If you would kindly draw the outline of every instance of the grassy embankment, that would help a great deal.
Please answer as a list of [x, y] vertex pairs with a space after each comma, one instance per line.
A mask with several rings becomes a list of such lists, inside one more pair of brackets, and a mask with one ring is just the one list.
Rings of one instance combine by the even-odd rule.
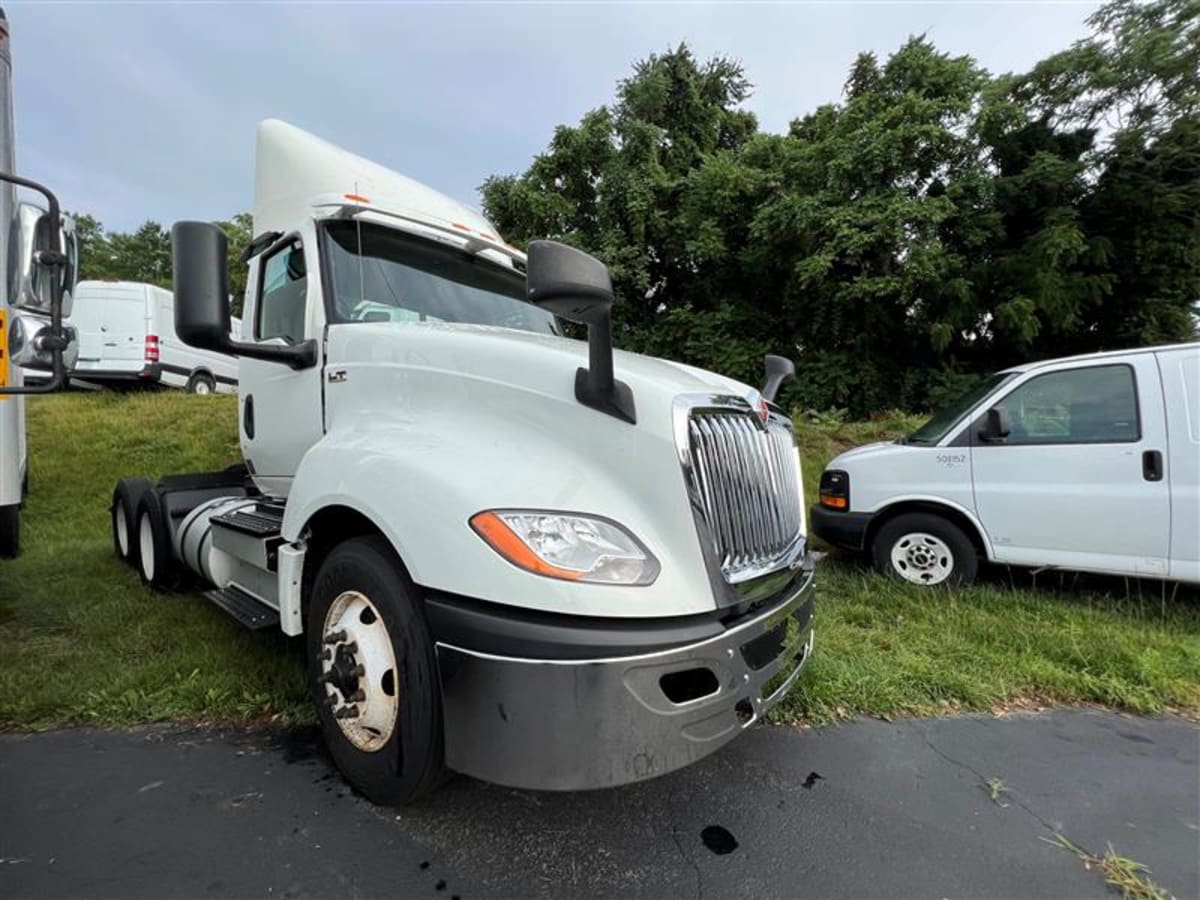
[[[195, 721], [308, 721], [300, 652], [279, 634], [250, 634], [194, 595], [157, 595], [142, 587], [135, 573], [117, 562], [111, 548], [107, 509], [113, 484], [120, 475], [149, 475], [222, 467], [238, 458], [233, 397], [196, 398], [171, 392], [42, 397], [28, 402], [33, 486], [23, 522], [25, 553], [0, 565], [0, 729], [31, 729], [74, 723], [125, 724], [168, 719]], [[1044, 703], [1099, 703], [1145, 714], [1167, 710], [1200, 716], [1200, 600], [1190, 591], [1171, 599], [1160, 583], [1045, 576], [1033, 587], [1030, 577], [992, 571], [975, 587], [955, 592], [928, 592], [874, 575], [850, 559], [828, 559], [821, 570], [817, 645], [812, 665], [776, 718], [820, 722], [857, 714], [902, 715]], [[800, 424], [808, 497], [827, 458], [847, 446], [888, 437], [911, 426], [913, 420], [898, 416], [861, 424]]]

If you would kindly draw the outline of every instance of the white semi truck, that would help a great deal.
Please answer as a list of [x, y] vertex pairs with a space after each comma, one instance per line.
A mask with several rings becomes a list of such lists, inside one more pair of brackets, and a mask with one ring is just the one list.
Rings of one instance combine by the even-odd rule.
[[[62, 321], [71, 313], [71, 290], [76, 278], [76, 253], [74, 235], [68, 220], [61, 215], [57, 198], [46, 187], [15, 175], [15, 143], [12, 95], [12, 71], [8, 19], [0, 8], [0, 269], [4, 289], [0, 304], [0, 558], [17, 556], [20, 546], [20, 515], [29, 480], [25, 425], [24, 396], [51, 392], [63, 386], [79, 345], [74, 331]], [[22, 367], [48, 373], [44, 382], [36, 386], [23, 384]], [[45, 208], [20, 200], [18, 189], [39, 192], [47, 202]]]
[[[764, 392], [706, 371], [611, 349], [611, 283], [602, 263], [562, 244], [535, 240], [526, 254], [504, 243], [486, 219], [434, 191], [280, 121], [265, 121], [258, 132], [254, 221], [241, 339], [231, 341], [225, 236], [210, 223], [178, 222], [172, 230], [177, 332], [190, 345], [239, 355], [239, 425], [244, 464], [220, 472], [118, 482], [112, 505], [114, 545], [153, 587], [170, 588], [184, 576], [204, 582], [208, 598], [250, 628], [274, 628], [305, 638], [311, 694], [331, 754], [354, 787], [377, 802], [407, 802], [435, 788], [447, 768], [510, 786], [567, 790], [616, 785], [667, 773], [709, 754], [755, 722], [792, 687], [812, 649], [813, 568], [807, 546], [799, 458], [790, 421], [770, 400], [791, 363], [769, 356]], [[560, 334], [560, 318], [587, 326], [587, 343]]]

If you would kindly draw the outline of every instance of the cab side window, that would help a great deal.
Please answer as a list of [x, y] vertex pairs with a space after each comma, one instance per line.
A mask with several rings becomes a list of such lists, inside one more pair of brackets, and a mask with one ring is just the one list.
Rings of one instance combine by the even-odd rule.
[[1037, 376], [1016, 389], [1002, 401], [1009, 414], [1011, 430], [1007, 444], [1057, 444], [1135, 442], [1141, 437], [1133, 369], [1125, 364], [1071, 369]]
[[293, 342], [304, 340], [307, 287], [307, 274], [302, 244], [297, 240], [278, 249], [263, 261], [260, 271], [255, 333], [258, 340], [281, 337]]

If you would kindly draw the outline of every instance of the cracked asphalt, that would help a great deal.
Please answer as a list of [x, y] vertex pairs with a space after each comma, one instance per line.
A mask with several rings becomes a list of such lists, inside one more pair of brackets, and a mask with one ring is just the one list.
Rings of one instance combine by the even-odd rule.
[[[457, 777], [426, 803], [407, 809], [376, 808], [353, 795], [327, 763], [314, 733], [223, 732], [161, 727], [118, 732], [83, 730], [0, 737], [0, 897], [324, 896], [466, 898], [489, 897], [1104, 897], [1101, 874], [1044, 839], [1057, 832], [1096, 854], [1110, 842], [1118, 852], [1150, 867], [1152, 879], [1180, 898], [1200, 896], [1200, 732], [1194, 722], [1077, 710], [1005, 717], [859, 722], [818, 730], [757, 727], [707, 761], [655, 781], [608, 791], [564, 795], [516, 791]], [[1004, 788], [995, 802], [986, 782], [999, 778]]]

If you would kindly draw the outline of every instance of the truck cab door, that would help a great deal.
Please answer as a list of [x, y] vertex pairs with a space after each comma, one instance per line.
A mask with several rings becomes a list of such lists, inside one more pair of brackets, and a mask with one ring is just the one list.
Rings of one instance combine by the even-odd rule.
[[983, 415], [971, 424], [972, 470], [977, 513], [993, 545], [996, 561], [1029, 566], [1047, 566], [1163, 577], [1167, 570], [1170, 518], [1168, 482], [1162, 460], [1166, 444], [1160, 381], [1153, 354], [1146, 353], [1035, 370], [1016, 382], [993, 407], [1004, 406], [1010, 428], [1007, 436], [988, 435]]
[[309, 338], [317, 338], [318, 360], [315, 366], [297, 370], [277, 362], [239, 358], [239, 432], [244, 457], [260, 489], [271, 496], [286, 496], [303, 454], [325, 434], [322, 390], [323, 352], [320, 339], [323, 326], [315, 245], [308, 247], [299, 235], [290, 235], [259, 256], [249, 275], [242, 340], [273, 345], [297, 344]]

